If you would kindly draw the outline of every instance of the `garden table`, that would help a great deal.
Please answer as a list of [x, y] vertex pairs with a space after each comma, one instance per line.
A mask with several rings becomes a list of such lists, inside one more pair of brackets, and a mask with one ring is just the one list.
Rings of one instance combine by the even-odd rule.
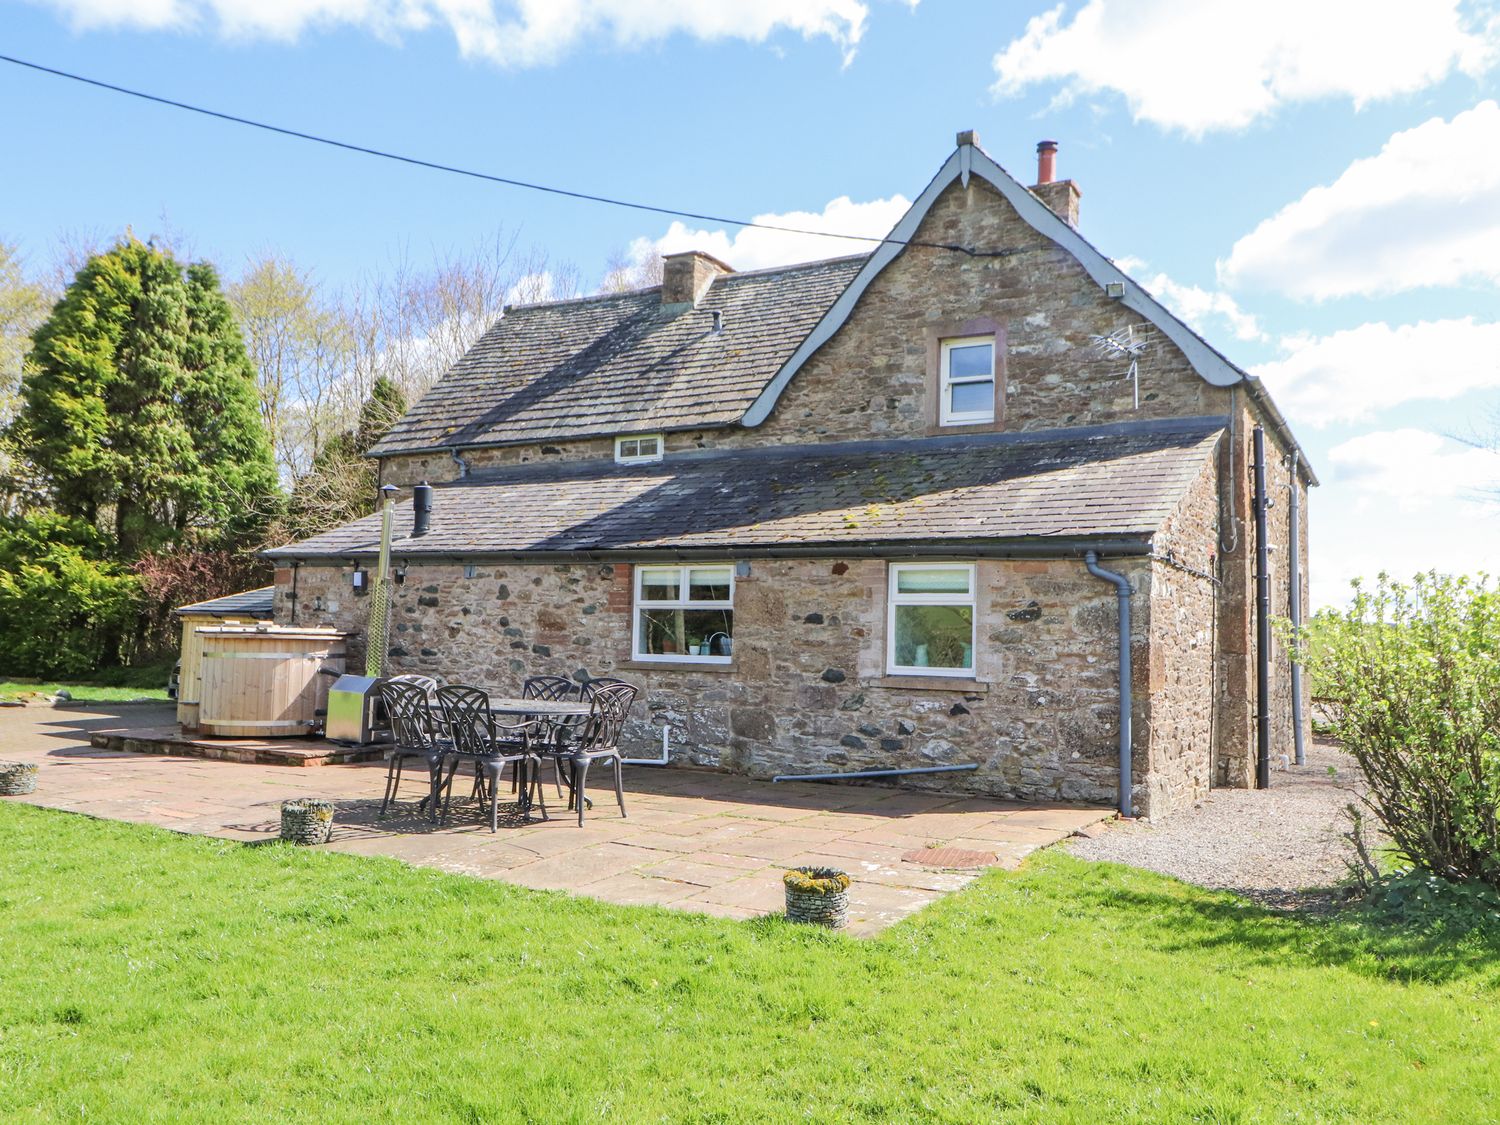
[[[592, 713], [591, 703], [581, 701], [552, 701], [514, 697], [489, 697], [489, 710], [492, 716], [508, 716], [541, 719], [547, 722], [549, 726], [567, 724], [569, 720], [587, 719]], [[530, 807], [529, 793], [519, 794], [518, 808], [526, 812]], [[430, 706], [441, 722], [441, 709], [434, 703]], [[570, 775], [569, 780], [570, 791], [572, 787]]]

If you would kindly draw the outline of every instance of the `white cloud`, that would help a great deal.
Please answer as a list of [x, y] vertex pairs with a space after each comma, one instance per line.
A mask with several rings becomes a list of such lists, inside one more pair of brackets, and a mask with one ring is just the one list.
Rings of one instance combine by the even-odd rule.
[[182, 31], [212, 30], [225, 37], [295, 40], [306, 30], [350, 25], [387, 39], [444, 25], [454, 36], [463, 56], [484, 58], [510, 67], [552, 63], [585, 38], [601, 38], [623, 47], [634, 47], [680, 34], [703, 40], [739, 39], [759, 43], [781, 30], [834, 41], [849, 62], [862, 36], [869, 10], [861, 0], [32, 0], [60, 11], [78, 29], [122, 27]]
[[[860, 240], [743, 227], [733, 235], [724, 230], [695, 230], [675, 220], [664, 235], [656, 239], [638, 238], [630, 246], [630, 257], [638, 263], [652, 256], [698, 249], [719, 258], [740, 271], [872, 251], [876, 244]], [[876, 238], [885, 236], [910, 206], [910, 202], [898, 194], [890, 198], [857, 203], [845, 196], [830, 201], [821, 212], [796, 211], [753, 216], [753, 222], [840, 235], [856, 235]]]
[[1500, 283], [1500, 105], [1488, 100], [1446, 122], [1439, 117], [1391, 137], [1378, 155], [1353, 162], [1332, 184], [1315, 187], [1237, 241], [1218, 271], [1222, 284], [1276, 289], [1292, 297], [1319, 299], [1352, 295], [1378, 295], [1425, 287], [1454, 285], [1472, 280]]
[[1201, 335], [1211, 339], [1215, 328], [1221, 325], [1229, 330], [1237, 340], [1258, 341], [1266, 338], [1255, 316], [1244, 311], [1233, 297], [1225, 292], [1177, 282], [1163, 272], [1147, 275], [1148, 263], [1140, 259], [1126, 256], [1114, 260], [1117, 266], [1136, 280], [1158, 300]]
[[1392, 504], [1404, 512], [1429, 507], [1446, 500], [1465, 497], [1479, 498], [1483, 491], [1500, 486], [1500, 455], [1491, 450], [1471, 447], [1432, 432], [1411, 428], [1367, 432], [1333, 447], [1326, 456], [1335, 483], [1346, 486], [1355, 498], [1356, 510], [1383, 509]]
[[1279, 0], [1090, 0], [1068, 18], [1066, 2], [1030, 20], [1024, 32], [994, 57], [996, 95], [1015, 95], [1034, 83], [1061, 83], [1060, 102], [1112, 91], [1125, 98], [1136, 120], [1198, 136], [1210, 131], [1243, 128], [1287, 103], [1322, 98], [1347, 98], [1356, 106], [1424, 89], [1456, 71], [1477, 75], [1495, 61], [1500, 31], [1495, 22], [1455, 0]]
[[1476, 323], [1472, 317], [1393, 326], [1378, 321], [1319, 337], [1304, 335], [1282, 338], [1283, 358], [1253, 368], [1251, 372], [1263, 379], [1284, 411], [1295, 423], [1321, 427], [1333, 422], [1355, 422], [1373, 417], [1379, 411], [1419, 400], [1450, 400], [1472, 391], [1500, 389], [1500, 323]]
[[1365, 433], [1335, 446], [1322, 457], [1323, 485], [1310, 496], [1312, 523], [1310, 554], [1313, 605], [1343, 605], [1350, 596], [1350, 580], [1360, 578], [1370, 583], [1381, 570], [1403, 580], [1430, 570], [1452, 574], [1494, 573], [1500, 553], [1500, 507], [1494, 491], [1500, 484], [1500, 454], [1476, 449], [1423, 429], [1403, 428]]

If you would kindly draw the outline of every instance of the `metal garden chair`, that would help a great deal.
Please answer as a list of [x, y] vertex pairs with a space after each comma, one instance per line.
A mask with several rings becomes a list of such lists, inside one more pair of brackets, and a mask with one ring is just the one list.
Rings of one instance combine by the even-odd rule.
[[588, 802], [585, 793], [587, 771], [595, 761], [612, 762], [616, 796], [622, 817], [627, 816], [623, 797], [622, 758], [618, 744], [623, 727], [637, 692], [637, 687], [622, 681], [607, 682], [591, 681], [586, 690], [593, 708], [577, 745], [572, 748], [568, 757], [571, 767], [570, 808], [576, 807], [579, 827], [583, 826], [585, 806]]
[[[522, 698], [549, 701], [579, 701], [584, 699], [584, 686], [564, 676], [533, 676], [523, 682]], [[562, 796], [562, 769], [558, 756], [564, 752], [569, 738], [584, 720], [554, 718], [548, 723], [547, 738], [537, 747], [539, 755], [550, 759], [554, 767], [554, 779], [558, 798]]]
[[538, 801], [544, 820], [549, 818], [539, 783], [539, 759], [533, 747], [541, 725], [534, 719], [512, 724], [497, 724], [490, 711], [488, 694], [480, 689], [458, 685], [449, 685], [437, 689], [437, 698], [444, 714], [453, 744], [449, 756], [450, 766], [443, 786], [445, 795], [442, 815], [446, 817], [450, 808], [453, 779], [460, 765], [466, 761], [472, 765], [483, 811], [483, 802], [488, 796], [492, 832], [498, 830], [498, 797], [499, 781], [507, 764], [517, 769], [521, 808], [528, 812], [533, 797]]
[[424, 802], [431, 801], [431, 814], [436, 815], [437, 793], [444, 760], [452, 749], [451, 744], [441, 737], [433, 717], [427, 684], [412, 681], [424, 679], [419, 677], [398, 677], [384, 681], [380, 687], [381, 698], [394, 736], [380, 816], [384, 816], [397, 795], [405, 761], [420, 760], [428, 770], [429, 792]]

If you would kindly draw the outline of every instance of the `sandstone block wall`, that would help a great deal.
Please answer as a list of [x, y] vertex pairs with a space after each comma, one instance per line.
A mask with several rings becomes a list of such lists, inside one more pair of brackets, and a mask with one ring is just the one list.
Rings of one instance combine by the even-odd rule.
[[[612, 564], [412, 566], [394, 598], [390, 671], [415, 671], [515, 695], [526, 675], [620, 676], [644, 690], [628, 735], [634, 752], [654, 756], [668, 727], [674, 760], [762, 777], [783, 773], [977, 763], [978, 771], [910, 779], [913, 784], [1017, 798], [1115, 803], [1117, 778], [1117, 630], [1114, 587], [1089, 575], [1079, 559], [978, 562], [976, 680], [961, 682], [885, 676], [886, 565], [882, 560], [829, 560], [754, 561], [736, 589], [733, 664], [666, 667], [630, 659], [631, 567]], [[303, 565], [297, 569], [296, 621], [364, 632], [369, 601], [352, 593], [348, 568]], [[1147, 559], [1104, 560], [1130, 578], [1135, 590], [1134, 641], [1137, 746], [1150, 746], [1153, 566]], [[1161, 815], [1191, 784], [1153, 782], [1152, 768], [1177, 768], [1138, 749], [1133, 787], [1138, 813]], [[292, 601], [278, 597], [278, 621], [292, 620]], [[290, 568], [277, 576], [283, 594], [291, 588]], [[354, 661], [362, 659], [362, 634], [351, 645]]]

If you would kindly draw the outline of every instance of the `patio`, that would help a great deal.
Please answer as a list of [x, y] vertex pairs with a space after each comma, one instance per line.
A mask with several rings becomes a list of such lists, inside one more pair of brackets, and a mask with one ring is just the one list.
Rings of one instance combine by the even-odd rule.
[[1110, 809], [1013, 803], [871, 786], [774, 783], [675, 768], [628, 767], [626, 777], [628, 819], [620, 817], [611, 800], [599, 800], [582, 829], [565, 813], [545, 774], [552, 822], [505, 826], [493, 834], [471, 806], [456, 807], [449, 823], [437, 826], [414, 811], [419, 782], [402, 791], [413, 800], [384, 819], [377, 817], [386, 766], [381, 762], [324, 765], [314, 770], [90, 747], [90, 736], [164, 724], [165, 712], [154, 708], [26, 709], [0, 711], [0, 740], [6, 758], [39, 762], [39, 790], [25, 800], [37, 805], [249, 843], [277, 838], [281, 801], [314, 795], [338, 802], [331, 850], [400, 859], [411, 864], [631, 905], [649, 904], [740, 919], [782, 910], [781, 872], [788, 866], [827, 863], [851, 874], [850, 933], [870, 935], [973, 880], [987, 866], [1016, 867], [1028, 853], [1110, 818]]

